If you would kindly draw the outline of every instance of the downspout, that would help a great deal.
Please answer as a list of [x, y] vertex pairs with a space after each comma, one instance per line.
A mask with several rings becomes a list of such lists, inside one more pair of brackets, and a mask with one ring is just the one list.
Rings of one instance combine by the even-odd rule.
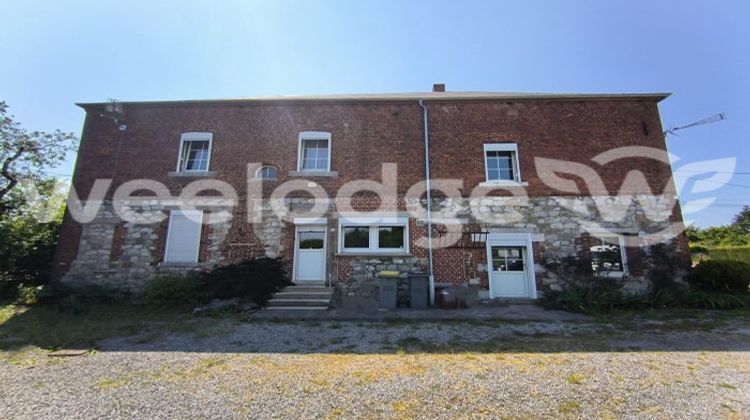
[[424, 146], [425, 162], [425, 174], [426, 188], [427, 210], [428, 258], [429, 270], [429, 295], [430, 305], [434, 307], [435, 301], [435, 284], [433, 268], [432, 224], [431, 211], [431, 194], [430, 171], [429, 148], [428, 113], [427, 107], [423, 104], [423, 99], [419, 99], [419, 104], [423, 111]]

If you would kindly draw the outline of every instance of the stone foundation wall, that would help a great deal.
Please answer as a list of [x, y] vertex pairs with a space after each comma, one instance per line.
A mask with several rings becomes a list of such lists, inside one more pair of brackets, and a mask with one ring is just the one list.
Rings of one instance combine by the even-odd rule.
[[[82, 225], [81, 237], [77, 255], [66, 274], [59, 281], [72, 286], [84, 286], [93, 285], [135, 293], [141, 292], [151, 279], [160, 274], [183, 274], [207, 268], [223, 262], [225, 258], [221, 250], [221, 246], [230, 226], [229, 222], [211, 224], [209, 229], [203, 229], [208, 234], [201, 241], [201, 261], [197, 264], [166, 264], [162, 263], [165, 240], [159, 236], [166, 235], [161, 223], [142, 224], [123, 221], [114, 211], [110, 203], [104, 203], [100, 209], [95, 220]], [[168, 211], [167, 207], [154, 204], [142, 204], [137, 211]], [[204, 223], [215, 217], [209, 209], [204, 215]]]
[[[588, 250], [584, 239], [593, 231], [605, 231], [623, 235], [630, 246], [626, 248], [629, 275], [624, 279], [624, 291], [631, 293], [643, 293], [651, 286], [648, 280], [649, 266], [648, 258], [650, 246], [669, 236], [668, 229], [676, 223], [672, 210], [673, 202], [665, 198], [646, 195], [599, 197], [518, 197], [509, 196], [474, 198], [441, 198], [434, 201], [435, 218], [454, 218], [492, 233], [526, 232], [532, 234], [536, 281], [538, 290], [548, 287], [558, 290], [564, 286], [561, 280], [545, 268], [545, 259], [579, 255]], [[434, 260], [436, 281], [457, 286], [480, 285], [487, 289], [488, 274], [485, 250], [466, 249], [461, 252], [449, 248], [441, 251], [436, 251]], [[412, 201], [410, 206], [417, 206], [424, 203]], [[463, 270], [459, 258], [464, 258]]]
[[409, 273], [426, 272], [428, 262], [426, 258], [420, 258], [412, 256], [337, 256], [335, 260], [337, 279], [336, 287], [338, 295], [336, 300], [342, 307], [359, 308], [378, 308], [378, 284], [377, 273], [381, 271], [400, 271], [399, 290], [399, 302], [405, 302], [408, 292], [408, 285], [407, 280]]
[[[638, 293], [648, 289], [648, 248], [659, 239], [659, 233], [674, 223], [669, 200], [660, 202], [649, 196], [585, 197], [537, 197], [521, 200], [517, 197], [498, 197], [442, 199], [435, 202], [435, 219], [449, 216], [492, 233], [528, 232], [532, 235], [537, 287], [540, 291], [547, 287], [558, 289], [564, 285], [557, 276], [545, 269], [544, 260], [580, 254], [587, 251], [586, 237], [591, 229], [605, 229], [625, 236], [632, 246], [627, 249], [629, 273], [624, 286], [628, 292]], [[82, 226], [78, 253], [62, 281], [74, 285], [92, 284], [138, 292], [157, 274], [198, 270], [233, 261], [244, 253], [235, 252], [235, 245], [249, 247], [249, 254], [241, 258], [263, 255], [285, 257], [292, 264], [295, 227], [280, 219], [290, 212], [313, 205], [309, 199], [286, 199], [277, 201], [266, 200], [262, 205], [263, 222], [251, 225], [244, 214], [222, 223], [212, 223], [203, 232], [199, 265], [162, 264], [166, 231], [164, 223], [140, 224], [121, 221], [108, 203], [102, 206], [95, 220]], [[348, 256], [336, 255], [336, 234], [329, 231], [329, 277], [337, 287], [340, 299], [353, 305], [377, 303], [377, 272], [385, 270], [400, 271], [405, 279], [409, 273], [427, 271], [427, 252], [414, 246], [415, 238], [426, 234], [425, 224], [410, 222], [411, 256], [384, 256], [376, 255]], [[435, 282], [459, 287], [470, 286], [484, 290], [488, 289], [486, 249], [435, 250]], [[169, 206], [144, 202], [132, 211], [169, 211]], [[206, 218], [214, 217], [218, 208], [204, 208]], [[335, 227], [335, 219], [329, 219], [329, 228]], [[417, 200], [406, 205], [420, 205]]]

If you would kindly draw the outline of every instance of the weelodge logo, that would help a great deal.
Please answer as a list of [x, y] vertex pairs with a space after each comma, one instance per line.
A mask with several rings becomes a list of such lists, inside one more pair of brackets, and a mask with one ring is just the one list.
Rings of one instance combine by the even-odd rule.
[[[577, 215], [577, 222], [586, 230], [597, 236], [605, 236], [617, 233], [613, 226], [626, 218], [629, 212], [637, 208], [650, 221], [663, 224], [669, 220], [675, 208], [679, 194], [683, 195], [715, 191], [725, 185], [730, 180], [736, 165], [735, 157], [696, 162], [684, 165], [674, 171], [674, 180], [666, 180], [664, 191], [656, 193], [651, 190], [647, 179], [642, 171], [635, 169], [628, 172], [615, 195], [610, 195], [600, 174], [606, 174], [608, 165], [616, 165], [618, 161], [629, 158], [652, 159], [667, 165], [679, 161], [678, 157], [661, 149], [639, 146], [632, 146], [612, 149], [595, 156], [591, 160], [597, 168], [578, 162], [537, 157], [535, 163], [538, 176], [548, 186], [560, 192], [582, 196], [590, 195], [595, 208], [582, 205], [580, 200], [573, 198], [558, 198], [560, 205]], [[673, 222], [654, 232], [643, 232], [637, 241], [654, 243], [672, 239], [684, 230], [684, 224]], [[716, 196], [686, 202], [686, 206], [692, 213], [703, 210], [716, 200]], [[574, 176], [583, 180], [588, 191], [580, 191], [577, 182], [569, 178], [562, 178], [561, 174]], [[684, 190], [690, 178], [711, 174], [709, 178], [697, 179], [689, 192]], [[626, 241], [635, 242], [633, 238], [626, 237]]]
[[[151, 224], [163, 221], [167, 216], [167, 210], [211, 209], [210, 217], [194, 222], [211, 224], [228, 222], [238, 206], [243, 206], [248, 219], [242, 221], [260, 228], [271, 212], [279, 220], [293, 224], [296, 217], [324, 218], [333, 209], [349, 218], [398, 216], [402, 200], [410, 218], [425, 222], [428, 218], [425, 198], [427, 187], [425, 181], [416, 182], [401, 197], [398, 192], [398, 169], [395, 163], [382, 163], [380, 181], [369, 179], [349, 181], [338, 189], [333, 199], [320, 184], [308, 179], [296, 178], [282, 183], [264, 195], [264, 181], [254, 176], [260, 163], [247, 164], [246, 199], [241, 199], [234, 186], [224, 181], [211, 179], [196, 180], [183, 187], [178, 195], [173, 196], [167, 186], [157, 180], [137, 179], [124, 182], [113, 192], [109, 211], [124, 221], [135, 224]], [[545, 185], [561, 193], [555, 200], [572, 214], [579, 225], [593, 235], [606, 236], [618, 232], [617, 228], [633, 228], [634, 219], [627, 219], [633, 211], [639, 212], [639, 229], [644, 218], [659, 229], [642, 233], [638, 239], [639, 243], [664, 241], [676, 237], [684, 228], [682, 223], [669, 222], [676, 205], [678, 194], [703, 194], [718, 190], [730, 180], [736, 164], [735, 157], [690, 163], [676, 169], [674, 179], [666, 181], [664, 191], [653, 193], [643, 172], [637, 169], [629, 170], [617, 192], [610, 194], [603, 179], [614, 165], [622, 164], [623, 159], [651, 159], [665, 165], [679, 161], [677, 157], [659, 149], [647, 147], [622, 147], [609, 150], [592, 158], [590, 164], [537, 157], [535, 163], [538, 177]], [[533, 202], [523, 184], [479, 184], [467, 195], [463, 179], [431, 179], [430, 190], [440, 197], [429, 217], [449, 235], [441, 235], [433, 241], [433, 248], [447, 247], [459, 240], [463, 225], [470, 221], [488, 226], [522, 226]], [[96, 179], [86, 200], [81, 200], [76, 190], [71, 188], [67, 202], [69, 212], [74, 220], [84, 225], [99, 218], [113, 179]], [[49, 221], [62, 203], [44, 201], [30, 182], [24, 189], [26, 201], [31, 204], [33, 215], [41, 222]], [[715, 196], [704, 196], [685, 203], [686, 213], [696, 212], [706, 208], [715, 200]], [[368, 211], [357, 210], [355, 197], [363, 191], [376, 198], [377, 206], [367, 205]], [[288, 197], [298, 197], [303, 192], [306, 205], [290, 209]], [[587, 187], [582, 190], [574, 180], [563, 176], [580, 178]], [[417, 239], [414, 244], [425, 249], [428, 245], [427, 240]], [[505, 196], [488, 196], [492, 191], [505, 190]], [[691, 179], [695, 180], [689, 191], [684, 191]], [[584, 203], [589, 199], [593, 206]]]

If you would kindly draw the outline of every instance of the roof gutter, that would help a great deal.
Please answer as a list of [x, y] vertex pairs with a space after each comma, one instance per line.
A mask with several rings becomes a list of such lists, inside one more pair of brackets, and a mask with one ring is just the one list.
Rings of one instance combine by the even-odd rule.
[[431, 194], [430, 171], [429, 146], [428, 115], [428, 108], [423, 104], [424, 99], [419, 99], [419, 104], [423, 111], [424, 146], [425, 164], [425, 179], [427, 206], [427, 225], [428, 247], [429, 281], [429, 295], [430, 305], [434, 307], [435, 301], [435, 282], [433, 268], [432, 224], [431, 211]]

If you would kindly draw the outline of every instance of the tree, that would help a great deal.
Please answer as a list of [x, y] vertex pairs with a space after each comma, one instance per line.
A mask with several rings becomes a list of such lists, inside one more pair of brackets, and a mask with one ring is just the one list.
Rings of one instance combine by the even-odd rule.
[[750, 206], [745, 205], [738, 214], [734, 216], [732, 224], [742, 232], [745, 234], [750, 234]]
[[65, 157], [67, 153], [74, 150], [76, 137], [71, 133], [67, 133], [57, 130], [53, 132], [31, 131], [25, 129], [7, 113], [8, 107], [4, 101], [0, 101], [0, 214], [5, 213], [13, 206], [7, 195], [19, 185], [23, 179], [40, 180], [44, 178], [44, 169], [57, 166]]
[[[7, 200], [12, 203], [12, 211], [0, 214], [0, 296], [6, 287], [4, 283], [14, 285], [18, 283], [39, 284], [47, 280], [58, 236], [58, 231], [64, 212], [64, 206], [58, 206], [51, 220], [44, 223], [40, 223], [34, 209], [38, 202], [62, 202], [64, 197], [64, 191], [54, 179], [47, 179], [33, 184], [23, 183], [7, 195]], [[25, 198], [31, 195], [25, 189], [34, 188], [36, 197], [33, 203]]]

